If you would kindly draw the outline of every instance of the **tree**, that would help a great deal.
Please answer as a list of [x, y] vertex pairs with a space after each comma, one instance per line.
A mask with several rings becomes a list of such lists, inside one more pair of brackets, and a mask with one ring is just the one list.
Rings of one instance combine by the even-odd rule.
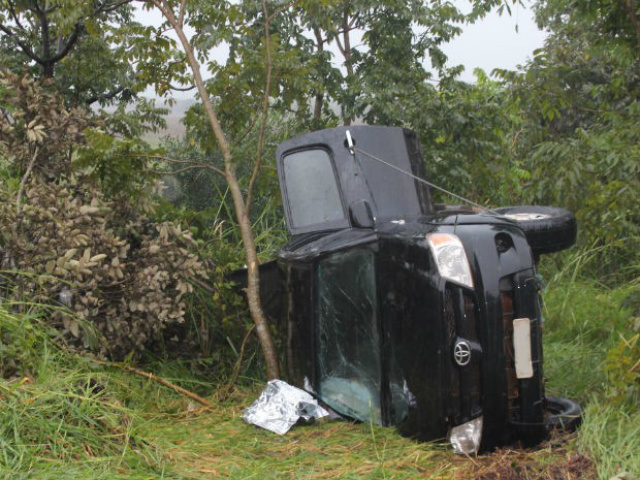
[[131, 99], [136, 89], [133, 66], [121, 60], [131, 46], [125, 41], [124, 30], [135, 26], [132, 20], [133, 10], [129, 0], [100, 0], [93, 2], [36, 0], [32, 1], [0, 0], [0, 57], [9, 69], [28, 68], [33, 77], [55, 79], [58, 90], [64, 94], [68, 102], [75, 105]]
[[[427, 2], [422, 0], [377, 2], [369, 0], [330, 0], [325, 2], [301, 1], [294, 6], [299, 30], [295, 37], [295, 43], [311, 50], [307, 56], [314, 60], [310, 74], [314, 95], [313, 118], [318, 123], [327, 103], [334, 103], [339, 106], [342, 122], [347, 125], [357, 119], [370, 123], [391, 124], [406, 124], [403, 113], [406, 108], [432, 92], [428, 82], [455, 76], [460, 69], [448, 67], [446, 56], [441, 47], [461, 32], [462, 23], [476, 21], [492, 8], [509, 3], [496, 0], [471, 0], [471, 11], [465, 14], [450, 2], [438, 0]], [[335, 59], [332, 52], [338, 52]]]
[[636, 34], [636, 19], [640, 12], [635, 1], [606, 1], [580, 2], [568, 0], [551, 0], [538, 4], [538, 21], [551, 30], [544, 46], [520, 72], [501, 72], [511, 98], [511, 107], [524, 119], [515, 150], [519, 162], [530, 174], [527, 191], [531, 192], [524, 201], [557, 204], [573, 210], [581, 224], [580, 244], [584, 248], [593, 248], [602, 253], [596, 256], [598, 273], [619, 275], [635, 265], [628, 259], [636, 258], [640, 241], [640, 219], [635, 205], [640, 189], [640, 57]]
[[625, 44], [631, 48], [640, 49], [640, 4], [635, 0], [593, 0], [589, 1], [571, 0], [549, 0], [545, 1], [538, 1], [535, 6], [539, 23], [554, 32], [560, 32], [571, 25], [576, 26], [588, 27], [587, 30], [598, 32], [598, 36], [592, 39], [595, 44], [607, 45], [616, 44]]
[[[248, 267], [248, 282], [247, 295], [250, 312], [256, 328], [256, 332], [263, 350], [269, 379], [279, 378], [280, 373], [277, 353], [260, 300], [258, 260], [254, 237], [249, 216], [253, 189], [260, 170], [264, 140], [263, 135], [267, 120], [272, 77], [272, 69], [270, 23], [273, 14], [270, 14], [265, 0], [261, 1], [264, 18], [264, 38], [262, 48], [265, 54], [265, 64], [266, 70], [264, 92], [262, 96], [262, 106], [259, 116], [259, 134], [258, 147], [254, 160], [254, 166], [245, 196], [242, 191], [238, 180], [231, 146], [224, 132], [202, 75], [200, 63], [197, 57], [206, 58], [202, 50], [198, 52], [194, 47], [201, 38], [197, 34], [193, 44], [185, 32], [185, 25], [189, 24], [197, 28], [211, 28], [210, 21], [221, 16], [220, 5], [211, 5], [207, 2], [194, 5], [183, 0], [179, 3], [168, 0], [149, 0], [145, 6], [158, 9], [177, 36], [192, 74], [207, 120], [216, 140], [223, 162], [223, 170], [212, 165], [208, 167], [224, 176], [230, 190], [242, 239]], [[235, 6], [227, 4], [227, 16], [222, 20], [231, 19], [239, 12]], [[220, 32], [224, 34], [225, 29]]]
[[[372, 123], [408, 125], [403, 112], [421, 99], [433, 95], [431, 84], [442, 78], [454, 78], [460, 69], [448, 67], [441, 46], [459, 34], [463, 23], [477, 20], [493, 7], [509, 3], [496, 0], [477, 0], [472, 3], [472, 10], [466, 15], [446, 1], [426, 2], [422, 0], [383, 2], [367, 0], [327, 0], [323, 2], [301, 0], [279, 7], [279, 13], [271, 21], [271, 37], [273, 41], [273, 81], [271, 85], [272, 108], [294, 115], [307, 130], [335, 125], [338, 120], [348, 124], [355, 119]], [[239, 8], [244, 20], [235, 24], [235, 31], [217, 29], [216, 38], [224, 36], [231, 54], [224, 64], [212, 66], [213, 78], [207, 83], [211, 93], [227, 92], [217, 98], [219, 112], [223, 123], [228, 120], [245, 127], [248, 122], [247, 113], [255, 111], [257, 105], [249, 103], [261, 97], [255, 90], [262, 84], [260, 79], [264, 74], [259, 53], [260, 36], [255, 33], [263, 31], [261, 10], [256, 2], [240, 2]], [[233, 138], [234, 126], [227, 131]]]

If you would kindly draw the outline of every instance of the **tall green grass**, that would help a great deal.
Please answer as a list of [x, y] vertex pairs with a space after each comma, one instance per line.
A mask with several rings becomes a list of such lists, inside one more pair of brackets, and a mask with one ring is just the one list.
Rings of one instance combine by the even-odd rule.
[[612, 405], [602, 400], [596, 400], [588, 404], [584, 412], [584, 419], [579, 436], [579, 444], [581, 449], [595, 459], [595, 463], [599, 478], [608, 479], [619, 473], [626, 472], [630, 473], [632, 478], [638, 478], [640, 474], [640, 413], [639, 409], [631, 410]]
[[0, 379], [0, 479], [69, 479], [120, 478], [137, 479], [170, 478], [162, 451], [139, 434], [139, 429], [147, 420], [143, 410], [137, 406], [123, 401], [123, 392], [133, 392], [129, 379], [121, 374], [106, 371], [90, 360], [73, 354], [59, 347], [55, 333], [47, 329], [36, 314], [13, 314], [0, 306], [0, 342], [3, 352], [3, 362], [8, 364], [9, 356], [13, 356], [10, 375]]
[[[618, 386], [613, 386], [606, 368], [607, 354], [619, 344], [622, 335], [628, 336], [638, 314], [636, 300], [640, 292], [640, 281], [631, 279], [614, 287], [607, 287], [580, 271], [580, 262], [573, 260], [571, 269], [556, 272], [550, 281], [544, 296], [545, 302], [544, 362], [547, 393], [571, 398], [580, 402], [584, 409], [583, 423], [579, 431], [576, 444], [578, 449], [594, 459], [599, 478], [609, 478], [624, 471], [640, 477], [640, 405], [633, 401], [623, 401], [613, 394]], [[628, 389], [639, 389], [639, 385], [628, 385]]]
[[545, 350], [544, 361], [547, 386], [550, 393], [563, 396], [571, 396], [582, 402], [589, 400], [594, 393], [603, 393], [606, 387], [607, 380], [603, 363], [608, 350], [614, 347], [619, 340], [618, 332], [624, 329], [631, 313], [629, 309], [624, 307], [624, 302], [637, 286], [624, 286], [612, 289], [587, 281], [568, 281], [564, 279], [559, 279], [550, 283], [544, 295], [544, 311], [545, 321], [544, 332]]

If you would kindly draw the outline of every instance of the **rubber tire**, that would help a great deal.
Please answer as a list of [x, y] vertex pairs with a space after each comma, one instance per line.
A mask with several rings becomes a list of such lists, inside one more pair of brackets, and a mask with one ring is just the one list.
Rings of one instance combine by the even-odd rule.
[[582, 416], [582, 410], [580, 406], [577, 402], [562, 397], [546, 396], [546, 410], [549, 414], [545, 420], [545, 425], [549, 431], [556, 429], [568, 431], [573, 431], [581, 424]]
[[514, 206], [494, 209], [496, 213], [503, 215], [514, 214], [541, 214], [547, 216], [546, 218], [525, 220], [517, 219], [507, 219], [517, 224], [522, 229], [535, 256], [561, 251], [575, 244], [577, 235], [577, 225], [575, 217], [570, 211], [558, 207], [536, 206]]

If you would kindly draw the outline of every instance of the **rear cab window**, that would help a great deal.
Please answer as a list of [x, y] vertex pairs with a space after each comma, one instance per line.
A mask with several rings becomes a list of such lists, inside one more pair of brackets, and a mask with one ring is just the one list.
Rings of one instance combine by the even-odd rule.
[[346, 221], [346, 217], [335, 172], [331, 158], [327, 150], [320, 148], [315, 148], [289, 153], [283, 159], [285, 185], [288, 207], [293, 228], [298, 229], [310, 229], [315, 225], [325, 225], [328, 229], [335, 225], [341, 225]]

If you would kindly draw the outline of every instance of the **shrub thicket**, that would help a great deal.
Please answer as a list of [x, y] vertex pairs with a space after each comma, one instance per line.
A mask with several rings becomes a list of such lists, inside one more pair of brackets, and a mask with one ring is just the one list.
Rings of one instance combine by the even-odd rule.
[[1, 78], [0, 117], [0, 155], [5, 173], [0, 189], [0, 222], [7, 227], [0, 238], [0, 253], [5, 282], [3, 295], [16, 301], [66, 305], [69, 309], [57, 309], [51, 320], [77, 345], [90, 346], [92, 337], [100, 340], [96, 345], [99, 351], [119, 357], [152, 346], [168, 327], [183, 323], [185, 319], [185, 297], [193, 292], [192, 279], [207, 277], [202, 262], [189, 249], [195, 245], [188, 232], [169, 222], [157, 224], [149, 220], [147, 202], [122, 195], [107, 199], [85, 173], [75, 171], [74, 151], [84, 140], [82, 129], [91, 123], [86, 112], [66, 110], [60, 97], [32, 80], [8, 74]]

